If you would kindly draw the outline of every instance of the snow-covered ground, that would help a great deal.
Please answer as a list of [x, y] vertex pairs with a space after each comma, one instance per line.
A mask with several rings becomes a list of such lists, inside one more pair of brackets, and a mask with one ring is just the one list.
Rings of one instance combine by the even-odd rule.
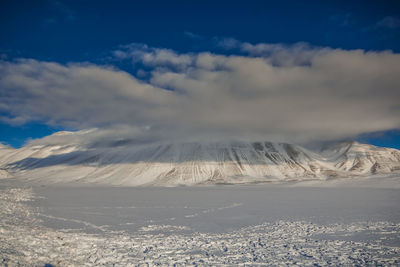
[[308, 266], [345, 265], [400, 265], [400, 200], [399, 177], [343, 180], [266, 185], [183, 187], [167, 188], [150, 187], [142, 188], [81, 185], [28, 186], [12, 179], [0, 180], [0, 265], [17, 266], [43, 266], [48, 263], [57, 266], [105, 266], [168, 265], [238, 265], [304, 265]]

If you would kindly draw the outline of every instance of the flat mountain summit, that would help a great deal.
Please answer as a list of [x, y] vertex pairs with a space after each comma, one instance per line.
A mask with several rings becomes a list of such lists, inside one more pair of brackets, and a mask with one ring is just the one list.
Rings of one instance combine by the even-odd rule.
[[[0, 178], [19, 178], [47, 184], [76, 182], [134, 186], [151, 185], [165, 186], [207, 184], [237, 184], [271, 182], [306, 180], [314, 179], [321, 180], [346, 177], [368, 176], [382, 174], [400, 173], [400, 150], [353, 142], [346, 142], [333, 145], [322, 150], [318, 153], [293, 144], [264, 142], [192, 142], [161, 144], [133, 144], [126, 140], [120, 140], [103, 145], [87, 146], [89, 145], [54, 143], [31, 143], [19, 149], [15, 149], [2, 145], [0, 147]], [[56, 133], [55, 136], [74, 135], [74, 133]]]

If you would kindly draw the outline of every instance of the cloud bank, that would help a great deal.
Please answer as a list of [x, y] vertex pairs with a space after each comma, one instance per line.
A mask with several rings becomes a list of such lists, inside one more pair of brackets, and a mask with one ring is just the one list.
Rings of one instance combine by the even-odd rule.
[[0, 61], [0, 119], [4, 122], [18, 124], [35, 121], [77, 129], [124, 127], [124, 136], [131, 129], [136, 136], [146, 136], [148, 140], [252, 139], [298, 143], [342, 139], [369, 132], [400, 128], [400, 55], [389, 51], [371, 52], [314, 47], [301, 43], [292, 46], [230, 42], [228, 47], [239, 49], [239, 53], [230, 55], [214, 54], [209, 52], [181, 54], [172, 50], [135, 44], [123, 47], [112, 53], [115, 58], [121, 60], [131, 60], [133, 64], [139, 63], [145, 67], [141, 72], [147, 72], [149, 79], [145, 81], [115, 67], [76, 63], [65, 65], [28, 59], [13, 61]]

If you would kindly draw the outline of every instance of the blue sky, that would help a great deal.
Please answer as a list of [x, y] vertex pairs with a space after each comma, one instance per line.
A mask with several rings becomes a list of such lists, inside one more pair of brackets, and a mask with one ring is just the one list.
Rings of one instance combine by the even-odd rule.
[[[178, 91], [178, 88], [164, 82], [155, 84], [156, 77], [151, 71], [166, 66], [156, 65], [166, 63], [133, 58], [138, 55], [160, 52], [156, 48], [174, 51], [176, 58], [195, 57], [202, 51], [224, 56], [239, 55], [260, 56], [253, 54], [255, 49], [245, 51], [243, 44], [277, 44], [281, 46], [268, 54], [285, 49], [292, 52], [291, 46], [306, 43], [309, 48], [300, 48], [302, 56], [316, 48], [321, 50], [325, 48], [349, 51], [360, 49], [365, 52], [391, 50], [393, 55], [400, 53], [400, 2], [396, 1], [128, 1], [49, 1], [0, 1], [0, 55], [3, 62], [14, 62], [18, 59], [33, 59], [39, 62], [52, 62], [63, 65], [69, 63], [90, 64], [98, 66], [108, 66], [118, 70], [122, 70], [141, 81], [151, 81], [151, 86], [160, 86], [167, 90]], [[49, 107], [47, 116], [43, 111], [27, 109], [26, 114], [5, 108], [0, 110], [2, 116], [8, 118], [19, 115], [19, 122], [4, 119], [0, 121], [0, 142], [18, 147], [29, 139], [45, 136], [61, 129], [79, 130], [85, 127], [101, 127], [110, 123], [101, 119], [89, 124], [71, 122], [71, 117], [60, 116], [54, 117]], [[377, 124], [377, 118], [393, 115], [394, 119], [376, 127], [357, 126], [361, 130], [350, 132], [345, 136], [332, 136], [332, 138], [354, 138], [364, 142], [400, 148], [400, 136], [395, 113], [386, 113], [371, 119], [370, 124]], [[150, 124], [162, 128], [161, 118], [156, 120], [152, 117], [139, 117], [133, 124], [145, 125]], [[19, 96], [18, 103], [29, 100], [31, 88], [27, 88]], [[381, 91], [389, 97], [395, 96], [396, 84], [392, 84], [393, 88]], [[6, 97], [10, 88], [0, 87], [0, 96]], [[292, 136], [304, 133], [296, 128], [292, 135], [288, 130], [289, 142]], [[182, 132], [194, 127], [181, 124]], [[204, 125], [211, 129], [214, 122], [207, 121]], [[115, 50], [123, 53], [124, 57], [115, 56]], [[243, 124], [250, 130], [256, 124]], [[235, 129], [226, 123], [224, 130]], [[37, 112], [41, 115], [30, 116], [29, 112]], [[351, 127], [352, 123], [347, 123], [343, 126]], [[57, 102], [63, 99], [50, 98]], [[134, 50], [128, 44], [135, 44]], [[288, 129], [287, 125], [282, 127], [278, 129]], [[398, 108], [393, 103], [392, 110]], [[169, 62], [167, 68], [175, 63]], [[231, 119], [223, 117], [224, 122]], [[183, 67], [174, 65], [174, 69]], [[172, 119], [163, 117], [163, 121]], [[121, 117], [126, 115], [121, 110]], [[117, 116], [109, 119], [118, 120]], [[260, 133], [267, 132], [264, 128]], [[277, 130], [271, 136], [277, 135]]]

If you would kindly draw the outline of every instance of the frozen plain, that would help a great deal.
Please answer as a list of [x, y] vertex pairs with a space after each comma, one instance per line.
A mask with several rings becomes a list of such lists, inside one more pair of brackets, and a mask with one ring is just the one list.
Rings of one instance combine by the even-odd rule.
[[0, 180], [0, 265], [11, 266], [42, 266], [49, 264], [56, 266], [76, 266], [199, 265], [222, 265], [271, 266], [300, 265], [304, 266], [349, 265], [369, 266], [373, 265], [398, 266], [400, 261], [400, 178], [396, 176], [349, 179], [340, 179], [329, 181], [273, 184], [204, 186], [164, 188], [158, 187], [122, 187], [83, 185], [78, 184], [42, 186], [10, 179]]

